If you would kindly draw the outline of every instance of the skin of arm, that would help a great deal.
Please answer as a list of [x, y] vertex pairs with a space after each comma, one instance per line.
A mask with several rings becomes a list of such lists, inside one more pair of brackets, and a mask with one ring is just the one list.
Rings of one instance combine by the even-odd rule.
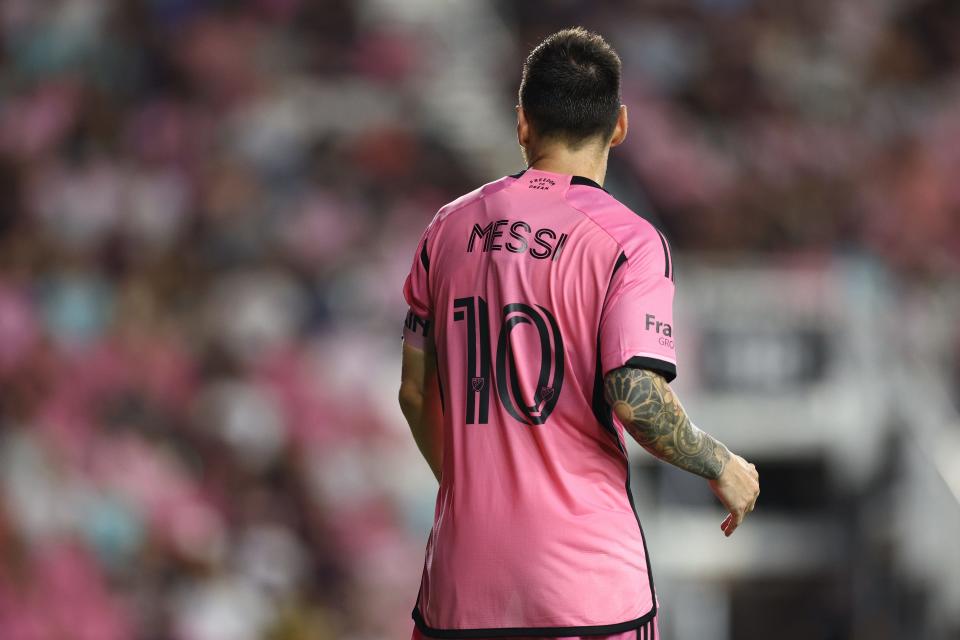
[[634, 439], [646, 450], [656, 457], [680, 468], [710, 480], [719, 479], [731, 455], [727, 448], [713, 437], [697, 428], [689, 419], [679, 400], [661, 375], [648, 370], [624, 367], [610, 372], [605, 378], [605, 396], [615, 414]]
[[646, 450], [658, 458], [707, 479], [711, 488], [731, 514], [720, 524], [724, 534], [729, 537], [748, 513], [752, 511], [759, 494], [759, 476], [754, 465], [729, 451], [726, 446], [693, 425], [678, 399], [662, 376], [652, 371], [627, 367], [622, 367], [607, 374], [604, 380], [605, 398], [620, 421], [635, 440]]
[[436, 366], [435, 352], [432, 340], [428, 339], [424, 351], [404, 343], [402, 357], [401, 383], [398, 396], [401, 409], [407, 421], [416, 444], [439, 483], [441, 475], [443, 448], [442, 415]]

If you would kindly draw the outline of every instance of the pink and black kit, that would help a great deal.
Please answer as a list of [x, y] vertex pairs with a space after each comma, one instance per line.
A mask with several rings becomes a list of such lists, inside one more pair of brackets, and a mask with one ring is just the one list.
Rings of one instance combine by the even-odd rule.
[[422, 348], [428, 336], [435, 342], [442, 400], [444, 444], [442, 474], [419, 593], [413, 613], [415, 638], [576, 637], [656, 638], [657, 603], [646, 543], [633, 502], [623, 429], [604, 400], [602, 382], [604, 374], [623, 365], [651, 369], [671, 381], [676, 375], [672, 311], [674, 290], [672, 257], [664, 234], [587, 178], [528, 169], [485, 185], [442, 208], [423, 234], [403, 289], [410, 308], [403, 335], [407, 344]]

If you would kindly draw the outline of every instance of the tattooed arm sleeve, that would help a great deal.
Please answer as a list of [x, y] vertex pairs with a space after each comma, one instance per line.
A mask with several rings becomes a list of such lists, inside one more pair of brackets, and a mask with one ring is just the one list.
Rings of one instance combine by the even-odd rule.
[[690, 421], [678, 399], [662, 376], [651, 371], [623, 366], [606, 374], [604, 383], [606, 400], [629, 433], [642, 447], [655, 456], [680, 468], [708, 479], [717, 479], [722, 472], [730, 454], [725, 446], [708, 434], [700, 430]]

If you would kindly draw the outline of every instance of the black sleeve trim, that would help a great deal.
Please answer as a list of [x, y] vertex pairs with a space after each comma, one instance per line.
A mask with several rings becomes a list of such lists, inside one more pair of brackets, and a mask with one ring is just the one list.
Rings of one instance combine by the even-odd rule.
[[650, 370], [663, 376], [669, 382], [675, 379], [677, 374], [676, 365], [667, 361], [649, 357], [641, 356], [634, 356], [625, 363], [625, 366], [633, 368]]
[[426, 624], [417, 606], [413, 609], [412, 616], [417, 627], [424, 635], [435, 638], [477, 638], [520, 637], [549, 637], [594, 636], [612, 635], [643, 627], [652, 621], [656, 613], [656, 605], [648, 613], [636, 619], [619, 623], [605, 625], [570, 627], [526, 627], [457, 629], [438, 629], [430, 627]]
[[429, 258], [427, 250], [427, 244], [425, 239], [422, 248], [420, 255], [420, 260], [425, 270], [425, 271], [429, 272]]

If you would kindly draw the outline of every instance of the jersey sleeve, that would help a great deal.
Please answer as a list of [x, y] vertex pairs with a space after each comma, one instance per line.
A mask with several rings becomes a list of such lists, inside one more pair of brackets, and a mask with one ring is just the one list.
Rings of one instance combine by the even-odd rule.
[[673, 327], [673, 308], [674, 286], [672, 278], [672, 266], [666, 242], [660, 243], [658, 233], [658, 241], [645, 243], [633, 256], [621, 254], [612, 277], [600, 323], [600, 356], [604, 374], [619, 367], [629, 366], [651, 370], [662, 375], [671, 382], [677, 375]]
[[410, 271], [407, 276], [403, 288], [403, 292], [409, 308], [404, 324], [403, 339], [406, 344], [420, 349], [424, 348], [427, 338], [431, 336], [433, 312], [430, 296], [428, 276], [429, 268], [428, 237], [429, 229], [424, 233], [417, 248]]

